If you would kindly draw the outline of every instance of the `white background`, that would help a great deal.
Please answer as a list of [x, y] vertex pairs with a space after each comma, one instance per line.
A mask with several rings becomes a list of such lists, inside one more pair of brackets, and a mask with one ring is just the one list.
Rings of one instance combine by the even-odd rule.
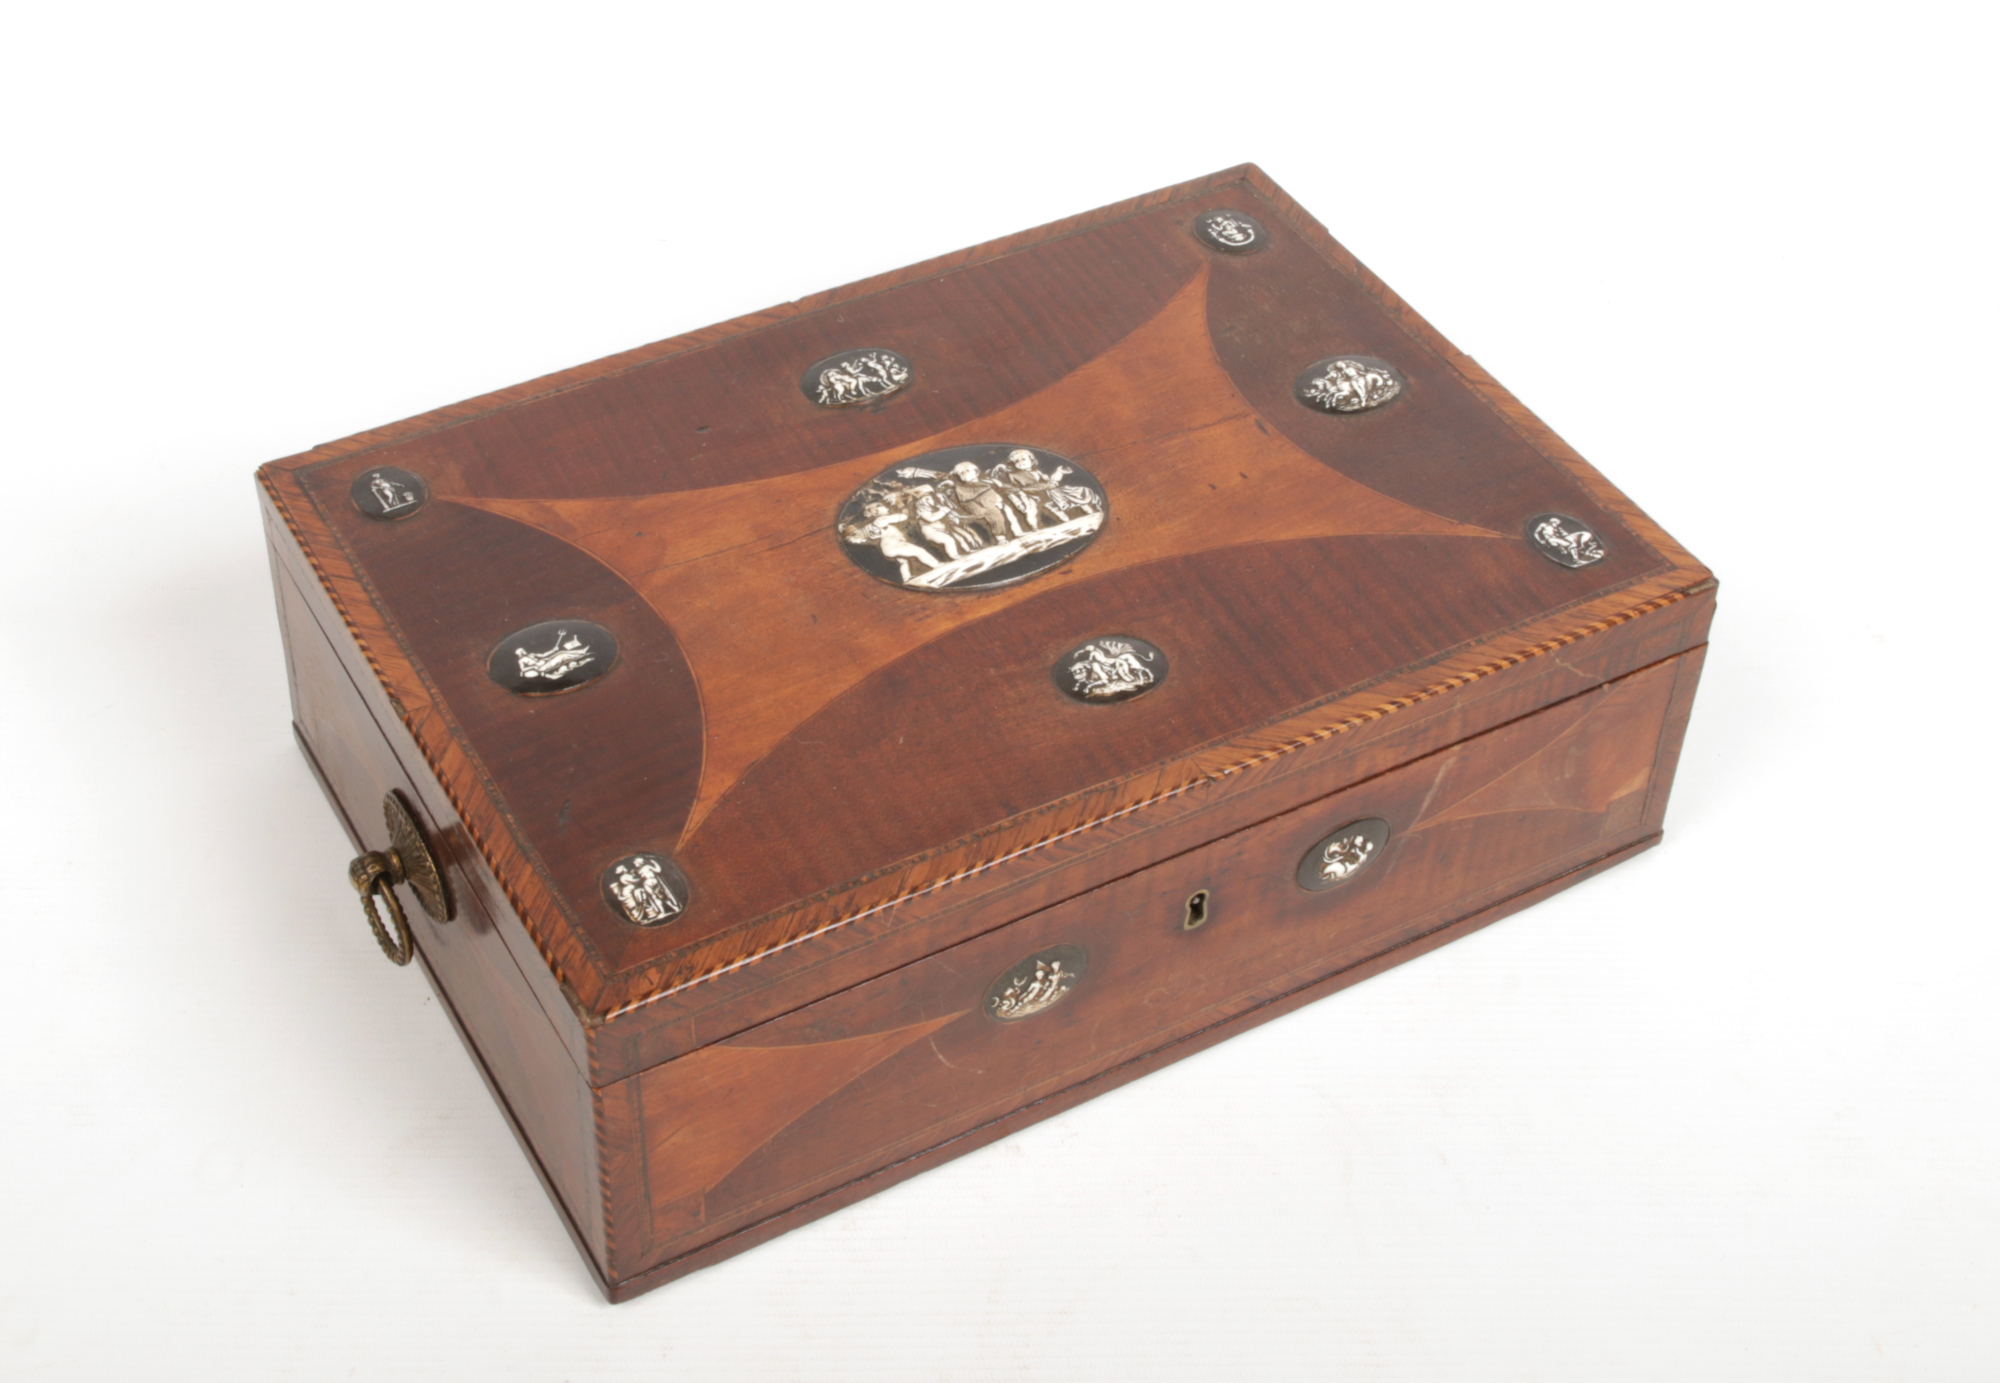
[[[2000, 955], [1993, 881], [1993, 173], [1992, 48], [1972, 5], [1385, 6], [1360, 4], [632, 6], [349, 4], [52, 6], [18, 10], [5, 29], [0, 585], [4, 991], [0, 1015], [0, 1376], [29, 1379], [810, 1379], [1985, 1380], [2000, 1374]], [[558, 368], [1199, 175], [1252, 158], [1720, 574], [1721, 610], [1663, 847], [1489, 930], [628, 1306], [605, 1306], [419, 975], [383, 964], [343, 878], [349, 848], [295, 751], [250, 472], [260, 461]]]

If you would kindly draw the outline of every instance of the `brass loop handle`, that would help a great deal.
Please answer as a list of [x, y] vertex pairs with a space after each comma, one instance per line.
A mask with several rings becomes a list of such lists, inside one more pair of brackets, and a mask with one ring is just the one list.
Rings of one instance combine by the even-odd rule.
[[[392, 843], [387, 850], [366, 852], [351, 863], [348, 878], [359, 896], [372, 934], [388, 960], [401, 967], [408, 964], [414, 953], [414, 941], [406, 914], [394, 888], [407, 883], [426, 912], [437, 923], [449, 922], [455, 914], [455, 905], [449, 887], [426, 838], [401, 795], [392, 790], [383, 800], [384, 821]], [[386, 907], [394, 930], [385, 926], [375, 904], [378, 897]]]
[[[407, 966], [413, 954], [413, 941], [406, 915], [393, 887], [406, 881], [406, 873], [398, 853], [392, 851], [370, 851], [354, 860], [349, 869], [350, 882], [358, 893], [371, 932], [386, 957], [397, 966]], [[378, 893], [386, 907], [394, 928], [393, 939], [377, 911], [374, 901]]]

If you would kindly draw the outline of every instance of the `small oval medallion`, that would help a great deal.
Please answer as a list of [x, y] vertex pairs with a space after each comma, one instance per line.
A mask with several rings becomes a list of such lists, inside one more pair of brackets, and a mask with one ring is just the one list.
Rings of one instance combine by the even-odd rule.
[[828, 357], [813, 364], [801, 379], [801, 389], [811, 401], [824, 408], [844, 408], [870, 403], [901, 390], [912, 378], [913, 366], [907, 358], [896, 352], [882, 348], [864, 348]]
[[428, 498], [428, 488], [419, 476], [400, 468], [385, 466], [362, 472], [350, 485], [350, 496], [356, 508], [367, 517], [382, 520], [397, 520], [415, 514]]
[[985, 1011], [988, 1016], [1002, 1022], [1018, 1021], [1044, 1012], [1063, 999], [1087, 970], [1088, 958], [1082, 947], [1067, 944], [1051, 947], [1028, 956], [997, 978], [987, 989]]
[[617, 658], [617, 642], [609, 630], [587, 619], [548, 620], [515, 631], [497, 644], [488, 657], [488, 673], [493, 681], [507, 690], [523, 694], [545, 694], [566, 691], [594, 680], [610, 670]]
[[1203, 214], [1194, 221], [1196, 237], [1215, 249], [1228, 253], [1242, 254], [1261, 249], [1266, 239], [1265, 229], [1258, 220], [1238, 211], [1221, 209]]
[[1096, 478], [1077, 464], [1046, 450], [1004, 443], [955, 447], [922, 455], [885, 470], [852, 493], [838, 514], [835, 528], [846, 554], [863, 570], [883, 581], [918, 590], [982, 591], [1012, 585], [1060, 564], [1092, 542], [1106, 521], [1109, 501]]
[[645, 927], [660, 925], [672, 921], [684, 912], [690, 900], [690, 890], [685, 874], [670, 860], [655, 853], [639, 852], [620, 858], [605, 870], [601, 880], [604, 898], [610, 907], [632, 925]]
[[1578, 520], [1562, 514], [1550, 512], [1536, 515], [1527, 522], [1524, 530], [1530, 542], [1544, 557], [1560, 566], [1573, 569], [1587, 566], [1605, 559], [1606, 550], [1601, 539], [1590, 529]]
[[1299, 886], [1312, 891], [1325, 890], [1346, 882], [1374, 862], [1390, 835], [1389, 823], [1380, 818], [1367, 818], [1348, 823], [1316, 842], [1303, 856], [1295, 873]]
[[1317, 361], [1302, 374], [1295, 383], [1295, 397], [1307, 406], [1329, 413], [1355, 413], [1376, 408], [1398, 397], [1406, 387], [1401, 374], [1386, 361], [1365, 356], [1336, 356]]
[[1106, 704], [1130, 699], [1158, 685], [1167, 673], [1167, 660], [1162, 650], [1145, 640], [1120, 634], [1091, 640], [1067, 652], [1054, 666], [1051, 672], [1058, 686], [1074, 699], [1091, 704]]

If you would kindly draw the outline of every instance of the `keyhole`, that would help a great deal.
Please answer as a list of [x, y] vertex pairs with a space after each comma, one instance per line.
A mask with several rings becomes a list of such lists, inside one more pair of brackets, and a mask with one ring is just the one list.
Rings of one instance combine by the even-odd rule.
[[1208, 890], [1204, 889], [1196, 892], [1188, 898], [1181, 930], [1192, 931], [1202, 927], [1209, 919], [1209, 909], [1210, 895]]

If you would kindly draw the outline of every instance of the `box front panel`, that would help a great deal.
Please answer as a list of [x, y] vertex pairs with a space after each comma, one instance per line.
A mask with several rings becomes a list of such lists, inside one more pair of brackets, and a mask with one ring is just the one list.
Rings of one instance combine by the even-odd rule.
[[699, 1250], [1120, 1066], [1303, 989], [1656, 835], [1700, 651], [1695, 650], [1176, 857], [644, 1073], [605, 1091], [618, 1279]]
[[1255, 765], [1008, 859], [977, 875], [974, 887], [955, 885], [847, 923], [821, 955], [809, 947], [727, 972], [643, 1006], [591, 1033], [593, 1078], [603, 1086], [732, 1037], [812, 1002], [1177, 855], [1646, 667], [1704, 643], [1713, 605], [1713, 593], [1681, 601], [1602, 631], [1551, 656], [1524, 660], [1439, 696]]

